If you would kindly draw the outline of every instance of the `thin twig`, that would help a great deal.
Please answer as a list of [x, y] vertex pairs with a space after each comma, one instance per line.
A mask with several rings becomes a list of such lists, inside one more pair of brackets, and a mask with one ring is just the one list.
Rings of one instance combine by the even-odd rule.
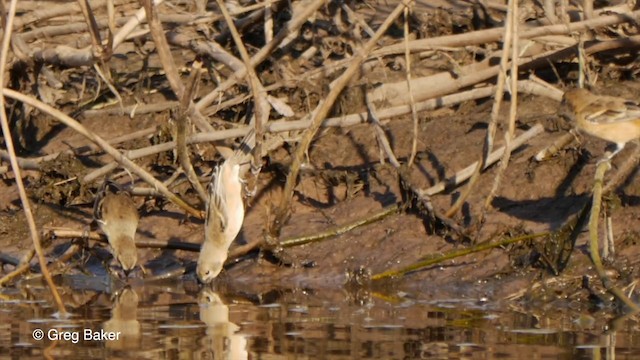
[[207, 204], [208, 195], [204, 188], [200, 182], [191, 162], [187, 146], [186, 139], [189, 106], [192, 104], [192, 97], [194, 94], [196, 86], [200, 77], [201, 63], [197, 61], [192, 64], [191, 74], [186, 88], [182, 95], [179, 108], [175, 119], [176, 125], [176, 146], [179, 161], [191, 185], [195, 189], [203, 204]]
[[411, 167], [414, 163], [417, 152], [418, 122], [418, 118], [413, 91], [411, 76], [411, 60], [408, 42], [409, 42], [409, 7], [404, 8], [404, 32], [405, 54], [405, 73], [407, 84], [409, 99], [409, 103], [411, 108], [411, 112], [413, 123], [413, 136], [410, 156], [408, 162], [408, 166]]
[[[510, 107], [508, 123], [508, 128], [504, 135], [504, 142], [506, 149], [511, 149], [511, 144], [514, 137], [517, 112], [518, 90], [517, 86], [518, 80], [518, 60], [519, 56], [518, 31], [518, 0], [509, 0], [509, 11], [507, 15], [511, 17], [511, 27], [509, 31], [512, 33], [511, 54], [510, 82], [509, 86], [510, 94]], [[484, 206], [478, 221], [479, 224], [483, 224], [485, 219], [486, 213], [491, 206], [493, 200], [498, 192], [502, 179], [507, 169], [510, 159], [511, 151], [505, 151], [502, 156], [498, 170], [496, 174], [492, 188], [489, 194], [485, 200]]]
[[347, 83], [356, 72], [365, 58], [375, 45], [377, 41], [386, 31], [401, 13], [406, 5], [412, 1], [403, 0], [391, 13], [376, 32], [375, 36], [370, 39], [358, 52], [353, 58], [351, 63], [344, 73], [334, 81], [330, 85], [331, 90], [315, 109], [310, 116], [312, 120], [310, 127], [306, 130], [295, 151], [284, 188], [284, 193], [277, 210], [275, 218], [268, 231], [269, 235], [273, 240], [279, 237], [281, 228], [288, 220], [290, 213], [290, 207], [294, 189], [302, 162], [310, 144], [323, 121]]
[[250, 147], [253, 147], [253, 164], [258, 170], [261, 166], [262, 150], [262, 145], [264, 137], [264, 127], [269, 118], [269, 112], [271, 108], [267, 99], [267, 94], [263, 86], [258, 77], [252, 64], [251, 59], [231, 17], [223, 1], [217, 0], [218, 5], [226, 21], [234, 41], [243, 61], [246, 74], [248, 78], [251, 90], [253, 94], [255, 107], [255, 116], [256, 120], [253, 125], [255, 130], [255, 139], [253, 144], [246, 144]]
[[[486, 134], [485, 140], [481, 157], [476, 168], [465, 189], [446, 213], [446, 217], [453, 217], [462, 207], [475, 188], [475, 186], [480, 177], [481, 172], [485, 165], [488, 157], [493, 149], [493, 144], [497, 128], [498, 119], [502, 102], [504, 95], [504, 87], [509, 57], [508, 49], [510, 49], [512, 36], [513, 35], [512, 28], [514, 19], [508, 15], [506, 21], [502, 55], [500, 59], [496, 91], [489, 124]], [[510, 0], [509, 3], [511, 3], [515, 0]]]
[[595, 269], [603, 284], [603, 286], [630, 309], [635, 312], [640, 311], [640, 307], [631, 300], [611, 281], [602, 264], [599, 252], [599, 242], [598, 225], [600, 214], [604, 176], [606, 172], [611, 166], [610, 161], [601, 161], [598, 165], [594, 179], [592, 206], [589, 221], [589, 253]]
[[[67, 312], [60, 296], [50, 274], [41, 244], [40, 238], [27, 194], [22, 180], [21, 171], [15, 156], [14, 144], [6, 114], [3, 86], [0, 86], [0, 120], [4, 139], [7, 150], [10, 155], [10, 162], [15, 178], [24, 212], [26, 217], [33, 245], [38, 258], [42, 273], [51, 292], [58, 309], [59, 314], [62, 318], [67, 316]], [[4, 29], [0, 58], [0, 84], [5, 84], [4, 78], [11, 36], [16, 9], [17, 0], [11, 0], [9, 7], [9, 11]]]
[[[325, 0], [310, 0], [299, 4], [302, 10], [297, 16], [289, 21], [278, 33], [273, 40], [260, 49], [251, 59], [251, 66], [255, 67], [267, 58], [276, 47], [289, 35], [296, 32], [308, 19], [311, 15], [325, 3]], [[214, 90], [199, 100], [196, 104], [196, 110], [200, 111], [216, 101], [221, 94], [235, 84], [237, 80], [245, 76], [246, 68], [235, 72], [234, 74], [221, 84]]]
[[165, 185], [160, 182], [145, 170], [136, 164], [110, 145], [103, 139], [94, 133], [89, 131], [82, 125], [75, 120], [58, 110], [37, 100], [10, 89], [3, 88], [4, 95], [23, 102], [36, 108], [50, 115], [90, 140], [100, 147], [116, 161], [125, 168], [138, 176], [153, 187], [158, 189], [167, 199], [197, 218], [203, 218], [202, 212], [192, 207], [167, 189]]

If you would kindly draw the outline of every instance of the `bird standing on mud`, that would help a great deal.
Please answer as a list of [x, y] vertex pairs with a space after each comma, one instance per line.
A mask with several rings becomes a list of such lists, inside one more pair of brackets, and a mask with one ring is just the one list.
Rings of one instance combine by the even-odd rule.
[[561, 107], [568, 108], [567, 116], [575, 120], [577, 129], [590, 135], [616, 144], [616, 149], [602, 160], [609, 160], [624, 148], [627, 142], [640, 138], [640, 107], [637, 102], [617, 97], [596, 95], [585, 89], [578, 88], [569, 90], [564, 94]]
[[245, 211], [242, 191], [244, 183], [242, 179], [243, 165], [248, 155], [252, 150], [255, 143], [255, 134], [252, 129], [246, 136], [236, 151], [231, 155], [220, 165], [215, 168], [209, 186], [209, 193], [205, 223], [205, 238], [199, 254], [196, 272], [200, 282], [209, 283], [220, 273], [228, 256], [228, 249], [240, 231], [244, 220]]
[[138, 226], [139, 216], [137, 209], [129, 193], [120, 189], [117, 185], [106, 180], [94, 204], [94, 218], [97, 223], [108, 239], [114, 257], [121, 265], [126, 275], [136, 266], [137, 260], [137, 250], [135, 244], [135, 234]]

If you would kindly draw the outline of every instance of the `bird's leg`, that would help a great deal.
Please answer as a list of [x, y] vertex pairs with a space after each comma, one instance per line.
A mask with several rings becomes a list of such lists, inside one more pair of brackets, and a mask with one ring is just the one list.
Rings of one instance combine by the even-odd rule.
[[625, 145], [625, 143], [616, 143], [615, 145], [615, 149], [611, 152], [612, 151], [607, 151], [602, 159], [601, 159], [597, 162], [597, 166], [598, 165], [603, 162], [608, 162], [617, 154], [624, 149]]

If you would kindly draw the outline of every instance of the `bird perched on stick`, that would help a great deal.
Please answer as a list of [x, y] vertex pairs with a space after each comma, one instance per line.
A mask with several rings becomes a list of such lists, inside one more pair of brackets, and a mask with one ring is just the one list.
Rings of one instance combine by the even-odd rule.
[[624, 148], [627, 142], [640, 138], [640, 106], [638, 102], [617, 97], [596, 95], [585, 89], [578, 88], [565, 91], [561, 106], [561, 113], [574, 120], [577, 129], [590, 135], [616, 144], [616, 149], [602, 160], [609, 160]]
[[209, 187], [209, 193], [205, 223], [205, 238], [199, 254], [196, 272], [200, 282], [209, 283], [220, 273], [228, 256], [228, 248], [240, 232], [244, 219], [244, 204], [242, 192], [243, 188], [242, 167], [246, 157], [251, 148], [248, 143], [255, 142], [255, 136], [252, 130], [237, 150], [220, 165], [215, 168]]
[[123, 190], [116, 184], [110, 181], [105, 181], [94, 203], [94, 219], [107, 237], [114, 257], [120, 264], [126, 275], [136, 266], [137, 260], [137, 251], [135, 243], [135, 235], [139, 220], [139, 216], [138, 211], [129, 193]]

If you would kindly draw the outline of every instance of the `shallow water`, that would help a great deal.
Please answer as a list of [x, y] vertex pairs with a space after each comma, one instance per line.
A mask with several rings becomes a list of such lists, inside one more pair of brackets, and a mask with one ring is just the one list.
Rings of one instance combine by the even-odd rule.
[[145, 284], [122, 288], [110, 294], [92, 290], [73, 290], [61, 287], [67, 308], [74, 314], [69, 320], [59, 320], [48, 302], [37, 299], [47, 298], [47, 289], [34, 287], [4, 290], [0, 303], [0, 357], [5, 358], [99, 358], [260, 359], [516, 359], [640, 359], [640, 335], [637, 321], [633, 316], [610, 322], [605, 312], [586, 314], [556, 309], [522, 311], [516, 303], [498, 303], [484, 298], [423, 300], [406, 293], [384, 294], [368, 292], [356, 294], [343, 290], [274, 290], [258, 294], [200, 287], [188, 283]]

